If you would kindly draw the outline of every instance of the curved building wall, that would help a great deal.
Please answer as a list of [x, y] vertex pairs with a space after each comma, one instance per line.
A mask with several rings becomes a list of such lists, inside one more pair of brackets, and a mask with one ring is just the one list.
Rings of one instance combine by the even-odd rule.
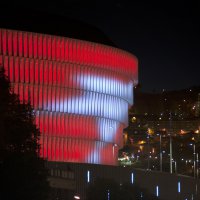
[[41, 141], [41, 156], [50, 161], [73, 162], [104, 164], [112, 165], [116, 165], [118, 150], [122, 144], [122, 131], [127, 126], [128, 120], [128, 107], [132, 104], [133, 98], [133, 87], [137, 82], [137, 59], [129, 53], [118, 49], [103, 45], [84, 41], [67, 38], [34, 33], [0, 29], [0, 62], [4, 67], [7, 75], [13, 86], [15, 93], [19, 94], [20, 100], [25, 102], [29, 99], [36, 113], [36, 123], [41, 132], [40, 143]]

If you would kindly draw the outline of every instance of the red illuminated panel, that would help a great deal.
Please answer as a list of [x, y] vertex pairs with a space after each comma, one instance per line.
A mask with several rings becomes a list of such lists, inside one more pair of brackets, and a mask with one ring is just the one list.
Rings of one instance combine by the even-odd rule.
[[47, 36], [43, 36], [42, 39], [43, 37], [42, 42], [42, 55], [43, 59], [46, 59], [47, 57]]
[[[11, 66], [13, 70], [12, 64], [13, 66], [13, 59], [10, 60], [10, 63], [8, 63], [8, 57], [4, 57], [4, 61], [3, 58], [3, 56], [1, 56], [1, 63], [3, 64], [5, 71], [5, 75], [8, 76], [9, 75], [11, 81], [12, 75], [12, 73], [10, 76], [10, 71], [9, 70]], [[10, 66], [10, 67], [7, 66], [11, 65]]]
[[32, 33], [31, 33], [29, 34], [28, 35], [28, 57], [31, 58], [33, 57], [33, 42]]
[[60, 38], [56, 38], [56, 49], [55, 47], [56, 51], [56, 60], [60, 61], [60, 59], [61, 55], [60, 57], [61, 51]]
[[24, 57], [27, 57], [28, 55], [28, 35], [25, 31], [23, 34], [23, 49], [24, 47], [23, 51]]
[[56, 59], [56, 38], [54, 37], [52, 37], [52, 46], [51, 51], [52, 49], [51, 55], [51, 59], [54, 60]]
[[30, 83], [30, 71], [28, 59], [25, 59], [25, 83]]
[[18, 50], [19, 54], [18, 54], [21, 58], [23, 54], [23, 41], [22, 32], [19, 32], [18, 35]]
[[13, 47], [12, 46], [13, 39], [12, 41], [12, 33], [10, 30], [8, 33], [8, 55], [12, 55], [13, 48], [12, 50]]
[[3, 30], [1, 36], [2, 34], [2, 45], [1, 43], [2, 49], [2, 53], [3, 55], [7, 55], [7, 34], [6, 30]]
[[25, 73], [24, 64], [24, 60], [23, 59], [21, 60], [20, 58], [20, 62], [18, 58], [16, 58], [15, 61], [16, 65], [14, 66], [19, 66], [19, 71], [20, 79], [19, 77], [20, 81], [20, 82], [24, 82], [25, 80]]
[[38, 45], [37, 43], [38, 49], [38, 58], [41, 59], [42, 59], [43, 48], [42, 41], [42, 35], [40, 35], [42, 34], [38, 35]]
[[60, 59], [62, 62], [65, 58], [65, 50], [64, 46], [65, 42], [64, 43], [64, 38], [62, 38], [60, 44]]
[[[0, 29], [0, 54], [1, 56], [3, 51], [2, 48], [3, 43], [2, 40], [2, 31]], [[12, 38], [11, 40], [10, 44], [12, 42]]]

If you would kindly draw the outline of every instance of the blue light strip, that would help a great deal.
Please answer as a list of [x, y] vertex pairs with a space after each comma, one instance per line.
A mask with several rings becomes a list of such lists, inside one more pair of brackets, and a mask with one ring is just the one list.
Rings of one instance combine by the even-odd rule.
[[110, 200], [110, 194], [109, 189], [107, 195], [108, 199], [106, 200]]
[[134, 175], [135, 174], [131, 173], [131, 183], [134, 184]]
[[156, 195], [158, 198], [159, 194], [159, 186], [156, 186]]
[[179, 181], [178, 183], [178, 193], [182, 192], [181, 191], [181, 185]]
[[87, 181], [89, 184], [90, 180], [90, 171], [88, 169], [87, 174]]

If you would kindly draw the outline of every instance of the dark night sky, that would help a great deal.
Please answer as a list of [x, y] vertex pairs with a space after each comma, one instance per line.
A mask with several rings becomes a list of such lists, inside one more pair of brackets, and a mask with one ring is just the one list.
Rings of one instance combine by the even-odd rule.
[[165, 88], [166, 89], [178, 89], [188, 87], [192, 85], [200, 85], [200, 38], [199, 40], [200, 35], [199, 6], [194, 4], [189, 4], [182, 1], [170, 4], [170, 1], [160, 1], [160, 4], [150, 2], [148, 3], [139, 3], [145, 1], [138, 1], [138, 3], [133, 1], [120, 1], [113, 3], [106, 3], [106, 1], [101, 1], [101, 3], [86, 4], [74, 3], [63, 9], [71, 16], [81, 19], [98, 27], [101, 29], [120, 47], [131, 52], [137, 56], [139, 60], [139, 81], [143, 89], [148, 90]]
[[[58, 1], [45, 5], [45, 9], [51, 12], [81, 20], [97, 27], [103, 31], [116, 45], [125, 50], [129, 51], [137, 56], [139, 60], [139, 81], [143, 90], [148, 91], [165, 89], [169, 90], [186, 88], [195, 85], [200, 85], [200, 22], [198, 18], [200, 18], [200, 5], [182, 1], [160, 1], [160, 3], [153, 3], [153, 1], [146, 1], [150, 3], [142, 1], [107, 1], [103, 0], [98, 2], [88, 3], [84, 1], [72, 0], [74, 1]], [[44, 5], [40, 7], [35, 3], [34, 6], [41, 10], [44, 9]]]

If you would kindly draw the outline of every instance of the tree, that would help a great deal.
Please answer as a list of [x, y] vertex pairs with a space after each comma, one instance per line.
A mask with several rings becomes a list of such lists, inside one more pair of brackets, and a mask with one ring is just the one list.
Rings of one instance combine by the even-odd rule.
[[0, 66], [0, 178], [1, 186], [0, 195], [1, 199], [32, 200], [44, 200], [48, 198], [49, 184], [47, 180], [48, 172], [45, 166], [45, 161], [39, 157], [40, 146], [39, 145], [39, 137], [40, 133], [35, 124], [34, 125], [35, 116], [34, 112], [29, 102], [21, 103], [17, 95], [13, 93], [12, 89], [8, 80], [4, 73], [4, 71]]

